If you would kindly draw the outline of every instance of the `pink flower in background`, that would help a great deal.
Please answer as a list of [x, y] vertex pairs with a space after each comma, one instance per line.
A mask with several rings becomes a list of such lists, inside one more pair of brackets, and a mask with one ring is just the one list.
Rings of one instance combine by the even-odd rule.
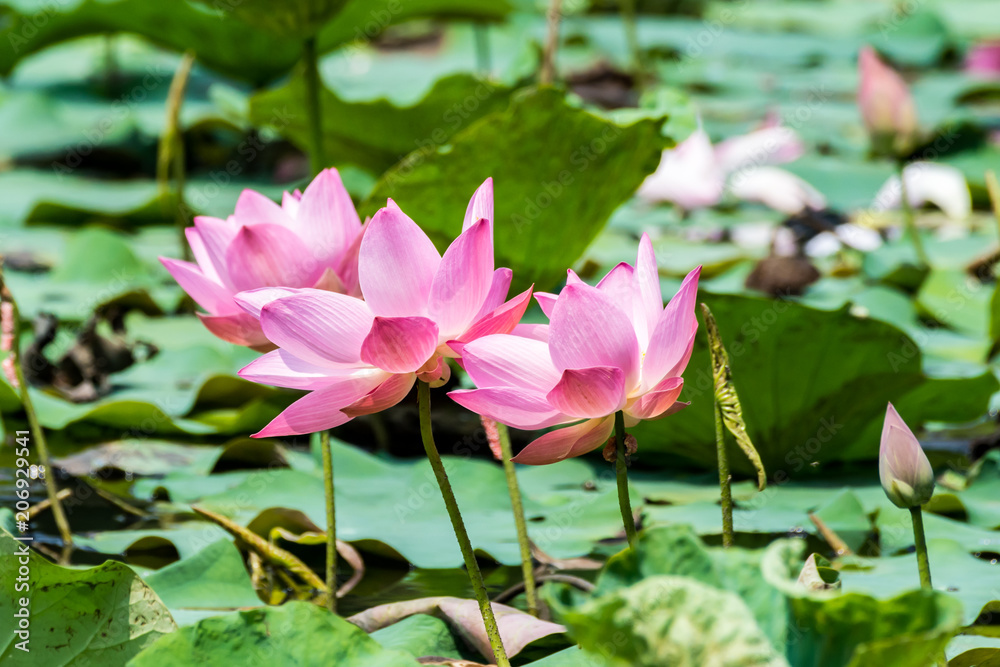
[[161, 257], [161, 261], [178, 283], [207, 313], [198, 315], [212, 333], [227, 341], [260, 349], [272, 349], [257, 320], [243, 311], [233, 298], [239, 292], [264, 287], [315, 288], [359, 296], [357, 255], [363, 233], [359, 217], [337, 171], [329, 168], [320, 173], [303, 192], [285, 193], [280, 206], [261, 194], [245, 189], [237, 202], [234, 213], [225, 220], [203, 216], [195, 217], [194, 226], [185, 230], [196, 263]]
[[715, 159], [723, 170], [728, 173], [754, 166], [781, 164], [795, 161], [804, 154], [805, 148], [797, 133], [791, 128], [780, 125], [780, 120], [769, 119], [763, 127], [743, 135], [728, 138], [718, 143], [714, 149]]
[[699, 126], [690, 136], [675, 147], [663, 151], [660, 163], [655, 172], [645, 179], [637, 193], [640, 198], [650, 202], [668, 201], [676, 204], [686, 211], [713, 206], [721, 201], [725, 186], [725, 174], [717, 160], [708, 134]]
[[559, 295], [539, 295], [539, 302], [551, 319], [547, 332], [531, 329], [531, 336], [491, 335], [467, 344], [463, 352], [463, 364], [478, 389], [453, 391], [449, 395], [462, 406], [489, 418], [526, 431], [571, 423], [537, 438], [513, 459], [522, 464], [547, 464], [590, 452], [605, 443], [613, 430], [615, 412], [624, 410], [626, 426], [668, 415], [687, 405], [676, 402], [683, 386], [682, 374], [690, 357], [698, 324], [694, 311], [700, 267], [688, 274], [676, 296], [663, 308], [657, 265], [650, 240], [645, 234], [640, 243], [636, 266], [621, 262], [593, 288], [571, 274], [566, 286]]
[[881, 437], [879, 457], [879, 469], [881, 484], [889, 499], [897, 506], [903, 508], [918, 507], [928, 502], [933, 494], [935, 483], [933, 470], [919, 442], [890, 402], [888, 405]]
[[900, 75], [880, 59], [872, 47], [866, 45], [859, 53], [859, 83], [857, 98], [862, 117], [876, 150], [904, 154], [912, 150], [919, 131], [916, 107], [907, 85]]
[[700, 127], [676, 147], [664, 151], [658, 169], [644, 181], [637, 194], [650, 203], [671, 202], [687, 211], [714, 206], [721, 202], [727, 189], [739, 200], [760, 203], [788, 214], [795, 214], [806, 208], [820, 209], [826, 206], [825, 198], [802, 179], [786, 171], [770, 166], [796, 160], [804, 153], [804, 145], [794, 130], [769, 121], [764, 127], [746, 134], [728, 138], [713, 148], [708, 134]]
[[965, 70], [971, 74], [987, 78], [1000, 78], [1000, 40], [994, 39], [981, 42], [972, 46], [966, 55], [965, 64]]
[[461, 356], [464, 345], [484, 335], [510, 332], [517, 325], [531, 298], [531, 288], [505, 303], [513, 273], [507, 268], [494, 269], [493, 244], [493, 181], [489, 179], [475, 192], [466, 214], [462, 232], [441, 256], [425, 233], [391, 201], [368, 224], [358, 255], [358, 278], [364, 300], [333, 292], [308, 289], [263, 288], [238, 295], [237, 300], [258, 321], [265, 336], [280, 349], [268, 352], [239, 372], [241, 376], [254, 382], [310, 391], [254, 436], [259, 437], [312, 433], [338, 426], [359, 415], [381, 411], [401, 401], [418, 379], [434, 384], [446, 381], [451, 371], [445, 359]]

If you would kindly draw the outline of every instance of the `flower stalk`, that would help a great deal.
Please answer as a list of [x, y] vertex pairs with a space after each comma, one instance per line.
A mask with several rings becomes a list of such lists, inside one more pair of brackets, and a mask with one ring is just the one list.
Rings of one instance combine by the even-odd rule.
[[327, 598], [327, 607], [332, 613], [337, 614], [337, 584], [336, 580], [337, 562], [335, 495], [333, 468], [333, 458], [329, 431], [320, 431], [320, 443], [326, 503], [327, 527], [326, 531], [327, 545], [325, 580], [328, 593]]
[[[52, 465], [43, 428], [38, 419], [30, 394], [20, 357], [20, 314], [13, 296], [0, 274], [0, 309], [3, 333], [3, 346], [9, 355], [4, 361], [4, 369], [10, 382], [19, 393], [21, 401], [38, 454], [38, 459], [44, 469], [43, 478], [52, 513], [65, 548], [72, 547], [72, 533], [60, 497], [55, 478], [55, 470]], [[64, 548], [64, 555], [69, 552]]]
[[[185, 157], [183, 137], [183, 131], [180, 124], [180, 113], [195, 57], [194, 52], [188, 51], [184, 55], [176, 71], [169, 87], [167, 103], [166, 125], [158, 147], [156, 175], [160, 197], [164, 204], [173, 204], [175, 221], [178, 233], [180, 247], [183, 259], [190, 262], [193, 258], [184, 230], [187, 223], [184, 194], [185, 182]], [[169, 190], [169, 184], [171, 175], [175, 181], [176, 190], [172, 199]]]
[[323, 146], [323, 140], [320, 95], [321, 85], [318, 67], [318, 55], [316, 39], [314, 35], [303, 42], [303, 57], [305, 69], [306, 109], [310, 137], [309, 154], [311, 172], [313, 176], [318, 175], [324, 167], [325, 161]]
[[642, 58], [641, 48], [638, 36], [638, 27], [636, 11], [636, 0], [621, 0], [621, 10], [626, 40], [630, 55], [630, 66], [637, 90], [642, 91], [645, 85], [645, 73]]
[[561, 0], [550, 0], [547, 15], [547, 35], [543, 52], [539, 80], [540, 85], [552, 85], [555, 78], [555, 59], [559, 44], [559, 32], [561, 17]]
[[516, 473], [508, 429], [504, 424], [482, 417], [482, 423], [489, 439], [497, 444], [506, 479], [514, 517], [520, 553], [525, 596], [529, 614], [538, 617], [538, 606], [533, 563], [522, 498]]
[[905, 163], [902, 161], [897, 161], [897, 169], [900, 183], [901, 193], [901, 207], [903, 215], [904, 227], [912, 242], [918, 261], [922, 267], [930, 267], [930, 262], [916, 225], [914, 212], [910, 202], [908, 192], [905, 175]]
[[750, 438], [743, 417], [742, 408], [734, 385], [727, 351], [724, 346], [718, 326], [708, 306], [702, 302], [701, 309], [705, 322], [711, 360], [714, 389], [714, 409], [723, 524], [723, 547], [734, 546], [733, 512], [734, 508], [731, 489], [731, 475], [726, 448], [724, 427], [733, 435], [737, 444], [756, 470], [758, 489], [762, 491], [766, 488], [766, 473], [760, 456]]
[[733, 504], [731, 486], [731, 477], [725, 443], [725, 435], [723, 424], [722, 411], [716, 398], [714, 407], [717, 453], [721, 494], [722, 518], [722, 542], [724, 548], [734, 547]]
[[917, 506], [909, 508], [911, 515], [913, 525], [917, 559], [920, 579], [922, 587], [929, 590], [932, 589], [932, 584], [928, 554], [925, 533], [922, 516], [922, 510], [920, 506]]
[[503, 646], [497, 624], [482, 575], [469, 537], [447, 474], [433, 438], [430, 407], [430, 385], [422, 380], [417, 382], [418, 388], [418, 405], [421, 436], [425, 451], [437, 481], [462, 553], [463, 557], [482, 616], [497, 667], [511, 667]]
[[616, 469], [617, 486], [620, 510], [627, 538], [630, 548], [635, 549], [636, 531], [635, 520], [631, 505], [628, 487], [627, 471], [628, 465], [628, 457], [624, 419], [624, 411], [618, 411], [615, 415]]

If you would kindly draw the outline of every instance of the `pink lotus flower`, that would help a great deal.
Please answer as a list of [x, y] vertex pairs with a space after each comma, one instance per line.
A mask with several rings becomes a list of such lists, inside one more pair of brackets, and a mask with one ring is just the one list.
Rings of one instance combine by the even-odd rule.
[[441, 256], [425, 233], [391, 201], [369, 223], [359, 250], [358, 277], [364, 300], [333, 292], [310, 289], [265, 288], [239, 294], [237, 300], [259, 323], [266, 337], [280, 348], [267, 353], [240, 371], [241, 377], [255, 382], [310, 391], [254, 436], [263, 437], [311, 433], [339, 426], [356, 416], [381, 411], [403, 400], [417, 379], [433, 384], [445, 382], [451, 373], [446, 359], [460, 356], [464, 345], [484, 335], [510, 332], [517, 325], [531, 298], [531, 289], [504, 303], [513, 276], [509, 268], [494, 269], [492, 228], [493, 206], [492, 179], [488, 179], [476, 192], [467, 209], [462, 232]]
[[649, 237], [642, 236], [635, 267], [623, 262], [614, 268], [593, 288], [572, 274], [560, 295], [537, 295], [551, 322], [547, 331], [531, 328], [530, 337], [514, 335], [488, 335], [464, 346], [463, 364], [478, 389], [449, 392], [460, 405], [489, 418], [526, 431], [571, 423], [534, 440], [512, 460], [527, 464], [545, 464], [588, 453], [606, 442], [614, 427], [614, 413], [624, 410], [626, 426], [672, 414], [688, 404], [676, 402], [683, 386], [681, 375], [691, 355], [697, 324], [694, 310], [700, 267], [688, 274], [676, 296], [663, 308], [656, 260]]
[[872, 47], [866, 45], [859, 54], [859, 72], [858, 103], [865, 126], [872, 138], [873, 146], [876, 151], [904, 155], [913, 149], [919, 130], [916, 107], [906, 83], [898, 73], [881, 61]]
[[1000, 78], [1000, 40], [994, 39], [983, 41], [972, 46], [966, 54], [964, 69], [971, 74], [986, 78]]
[[901, 508], [918, 507], [928, 502], [933, 494], [935, 483], [933, 470], [919, 442], [890, 402], [887, 408], [881, 439], [879, 458], [879, 470], [881, 483], [888, 498], [897, 506]]
[[161, 257], [161, 261], [178, 283], [208, 314], [199, 313], [200, 319], [211, 332], [224, 340], [262, 350], [273, 349], [256, 320], [241, 309], [234, 299], [236, 293], [262, 287], [311, 287], [358, 296], [357, 255], [362, 235], [362, 224], [336, 169], [327, 169], [320, 173], [303, 192], [285, 193], [280, 206], [261, 194], [248, 189], [240, 195], [233, 214], [225, 220], [203, 216], [194, 218], [194, 227], [185, 230], [196, 263]]

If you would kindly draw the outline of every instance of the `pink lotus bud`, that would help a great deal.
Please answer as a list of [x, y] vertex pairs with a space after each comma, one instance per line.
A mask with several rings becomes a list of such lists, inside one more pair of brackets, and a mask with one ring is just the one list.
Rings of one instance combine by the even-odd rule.
[[13, 356], [8, 356], [3, 360], [2, 365], [3, 371], [8, 381], [14, 389], [18, 389], [20, 388], [18, 380]]
[[15, 316], [13, 302], [5, 301], [0, 304], [0, 351], [9, 352], [13, 350], [13, 346], [15, 333]]
[[909, 508], [918, 507], [928, 502], [933, 494], [935, 483], [933, 470], [918, 440], [890, 403], [888, 406], [881, 437], [879, 460], [879, 471], [882, 486], [889, 499], [899, 508]]
[[503, 455], [500, 442], [500, 436], [498, 422], [481, 415], [481, 421], [487, 437], [488, 443], [492, 453], [497, 460], [503, 460]]
[[1000, 78], [1000, 40], [988, 40], [975, 45], [968, 51], [965, 61], [965, 71], [976, 76], [987, 78]]
[[904, 80], [897, 72], [882, 62], [870, 45], [861, 50], [859, 57], [859, 75], [858, 102], [865, 126], [872, 138], [873, 148], [876, 152], [906, 155], [913, 149], [919, 128], [915, 103]]

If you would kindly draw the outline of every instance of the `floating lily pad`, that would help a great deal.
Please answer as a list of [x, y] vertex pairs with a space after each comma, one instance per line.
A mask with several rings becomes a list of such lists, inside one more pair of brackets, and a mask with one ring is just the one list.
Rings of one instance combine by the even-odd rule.
[[[87, 663], [123, 664], [161, 637], [174, 631], [177, 626], [158, 595], [126, 566], [116, 562], [108, 562], [93, 569], [75, 570], [56, 566], [29, 550], [30, 541], [20, 542], [4, 531], [0, 531], [0, 576], [13, 587], [22, 569], [28, 573], [21, 582], [27, 585], [18, 595], [8, 594], [0, 598], [0, 612], [7, 619], [0, 628], [0, 659], [6, 666]], [[19, 627], [16, 614], [23, 609], [28, 612], [27, 634], [17, 635]], [[25, 608], [19, 601], [23, 598], [29, 601]]]
[[232, 610], [261, 606], [262, 602], [256, 593], [239, 552], [229, 540], [223, 539], [211, 544], [195, 554], [148, 575], [145, 581], [159, 596], [180, 626], [190, 625], [202, 619]]
[[169, 664], [199, 664], [208, 667], [220, 667], [251, 661], [265, 655], [277, 664], [293, 664], [305, 667], [318, 667], [333, 664], [345, 667], [416, 667], [416, 661], [404, 653], [383, 648], [350, 623], [313, 604], [304, 602], [290, 602], [282, 606], [227, 614], [205, 619], [165, 637], [145, 650], [130, 663], [134, 667], [145, 667]]

